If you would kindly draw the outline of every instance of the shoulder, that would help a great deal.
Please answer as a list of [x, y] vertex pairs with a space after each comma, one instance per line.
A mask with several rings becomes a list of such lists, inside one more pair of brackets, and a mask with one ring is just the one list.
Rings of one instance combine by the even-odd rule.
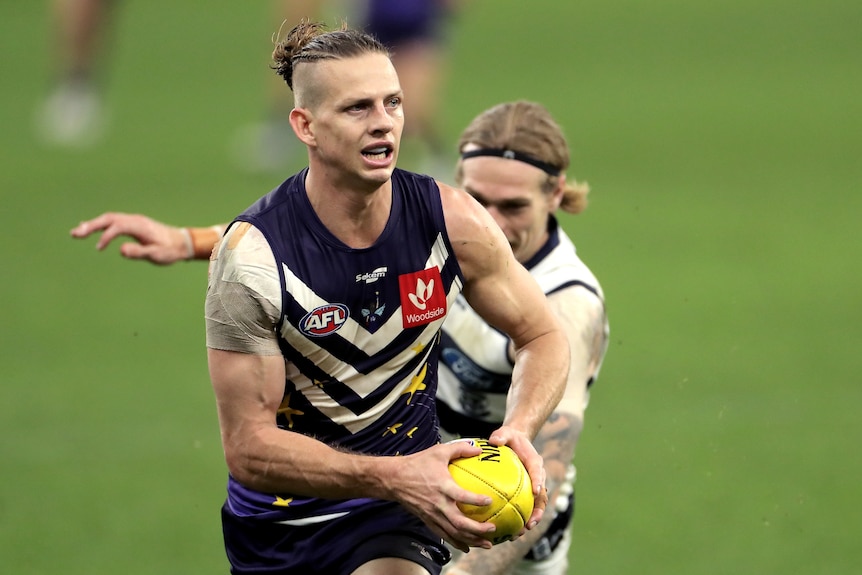
[[[305, 189], [305, 179], [308, 169], [306, 168], [288, 178], [268, 193], [260, 198], [243, 211], [240, 217], [244, 219], [252, 219], [257, 220], [261, 218], [265, 218], [267, 214], [277, 210], [287, 204]], [[294, 206], [289, 209], [295, 209]]]
[[597, 316], [605, 314], [605, 305], [602, 299], [588, 287], [582, 284], [573, 284], [548, 294], [546, 296], [552, 307], [561, 311], [571, 314]]
[[498, 229], [485, 209], [471, 196], [465, 192], [442, 182], [436, 181], [440, 191], [440, 197], [449, 236], [454, 239], [461, 235], [465, 236], [465, 239], [473, 237], [477, 233], [481, 236], [489, 235], [494, 236], [494, 231]]
[[233, 223], [225, 233], [219, 244], [215, 247], [210, 265], [210, 283], [222, 282], [241, 283], [263, 294], [261, 283], [269, 282], [278, 276], [275, 258], [268, 242], [259, 229], [247, 222], [238, 221]]
[[592, 293], [594, 298], [604, 299], [602, 288], [597, 278], [590, 268], [580, 258], [571, 239], [561, 228], [555, 228], [556, 245], [541, 257], [529, 265], [530, 272], [539, 282], [546, 294], [550, 295], [555, 292], [571, 288]]

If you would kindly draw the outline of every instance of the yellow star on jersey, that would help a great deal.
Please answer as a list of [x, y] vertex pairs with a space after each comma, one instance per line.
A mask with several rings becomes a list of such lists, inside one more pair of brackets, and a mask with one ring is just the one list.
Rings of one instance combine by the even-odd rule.
[[321, 380], [313, 379], [313, 385], [314, 385], [319, 388], [322, 388], [327, 381], [328, 380]]
[[288, 393], [283, 399], [278, 410], [277, 411], [277, 415], [284, 415], [287, 419], [289, 428], [293, 428], [294, 423], [292, 417], [294, 415], [304, 415], [304, 412], [296, 409], [290, 408], [289, 404], [290, 400], [290, 393]]
[[410, 384], [402, 394], [409, 394], [407, 401], [408, 406], [410, 404], [416, 391], [424, 390], [426, 387], [424, 380], [427, 370], [427, 363], [425, 363], [419, 373], [419, 374], [413, 377]]
[[417, 355], [421, 353], [424, 350], [425, 346], [423, 343], [419, 342], [412, 348], [411, 348]]
[[384, 432], [383, 436], [387, 435], [388, 433], [392, 433], [393, 435], [397, 434], [398, 429], [403, 425], [402, 423], [398, 423], [394, 425], [387, 428]]
[[282, 507], [289, 507], [293, 500], [293, 498], [289, 498], [285, 499], [278, 496], [276, 496], [276, 500], [272, 503], [273, 506]]
[[406, 436], [412, 439], [413, 433], [419, 428], [417, 427], [413, 427], [413, 428], [409, 430], [406, 434]]

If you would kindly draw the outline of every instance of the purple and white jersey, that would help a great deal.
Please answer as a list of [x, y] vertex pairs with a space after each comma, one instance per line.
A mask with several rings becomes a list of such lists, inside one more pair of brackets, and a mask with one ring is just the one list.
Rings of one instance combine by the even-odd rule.
[[[268, 259], [248, 260], [219, 273], [265, 299], [277, 310], [273, 322], [286, 367], [285, 393], [276, 419], [279, 428], [312, 436], [328, 444], [372, 455], [393, 456], [417, 452], [440, 441], [435, 404], [440, 327], [462, 286], [462, 275], [446, 234], [439, 189], [433, 179], [396, 169], [392, 177], [392, 203], [389, 221], [373, 246], [360, 249], [349, 248], [328, 231], [318, 218], [305, 192], [305, 170], [292, 177], [241, 214], [235, 221], [249, 223], [268, 246]], [[253, 515], [292, 525], [306, 524], [341, 515], [370, 500], [330, 500], [285, 494], [260, 493], [229, 479], [228, 504], [237, 516]], [[217, 254], [233, 249], [229, 230]]]

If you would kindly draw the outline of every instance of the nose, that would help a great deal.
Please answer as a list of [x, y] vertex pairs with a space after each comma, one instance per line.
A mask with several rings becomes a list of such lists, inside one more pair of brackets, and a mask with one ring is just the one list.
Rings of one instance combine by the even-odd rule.
[[380, 103], [374, 107], [371, 125], [371, 131], [375, 133], [388, 133], [392, 131], [395, 125], [395, 120], [390, 113], [390, 112], [384, 104]]

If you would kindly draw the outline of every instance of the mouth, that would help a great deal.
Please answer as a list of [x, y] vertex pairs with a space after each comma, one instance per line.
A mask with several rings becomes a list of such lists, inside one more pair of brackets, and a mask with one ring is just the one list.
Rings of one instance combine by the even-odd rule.
[[393, 147], [388, 145], [381, 145], [368, 148], [361, 152], [364, 157], [374, 161], [380, 161], [391, 157], [393, 151]]

